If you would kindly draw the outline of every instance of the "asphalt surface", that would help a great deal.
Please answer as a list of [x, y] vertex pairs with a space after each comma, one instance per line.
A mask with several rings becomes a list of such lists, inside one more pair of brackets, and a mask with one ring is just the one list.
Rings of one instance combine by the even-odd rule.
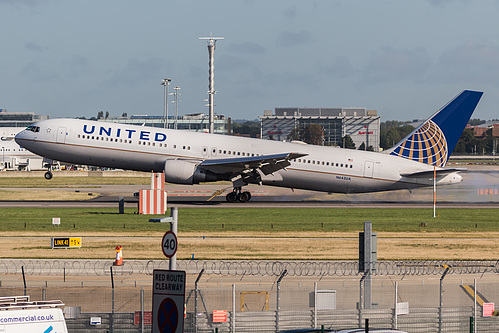
[[[251, 201], [244, 203], [226, 203], [225, 196], [231, 189], [231, 185], [226, 183], [202, 185], [184, 185], [166, 184], [169, 206], [184, 207], [381, 207], [386, 208], [395, 207], [399, 208], [408, 207], [433, 207], [433, 188], [422, 188], [411, 191], [403, 190], [375, 193], [357, 194], [331, 194], [320, 192], [265, 186], [249, 185], [244, 188], [252, 193]], [[463, 183], [447, 186], [438, 186], [437, 191], [437, 206], [453, 208], [499, 208], [499, 166], [470, 165], [466, 167], [470, 170], [463, 174]], [[134, 197], [134, 193], [142, 189], [149, 189], [148, 185], [100, 185], [95, 187], [49, 188], [37, 188], [33, 190], [44, 190], [89, 193], [99, 193], [98, 197], [94, 199], [81, 201], [6, 201], [0, 201], [0, 207], [117, 207], [120, 196], [125, 198], [125, 207], [137, 207], [139, 201]], [[221, 195], [213, 196], [218, 190], [225, 190]], [[43, 178], [39, 182], [46, 182]], [[19, 190], [32, 190], [28, 188]]]

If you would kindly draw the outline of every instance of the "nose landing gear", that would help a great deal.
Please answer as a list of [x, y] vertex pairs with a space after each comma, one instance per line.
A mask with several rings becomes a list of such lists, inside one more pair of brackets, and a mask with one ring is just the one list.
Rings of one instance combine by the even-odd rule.
[[53, 178], [53, 175], [51, 171], [51, 167], [52, 166], [48, 165], [48, 169], [46, 173], [44, 174], [44, 178], [47, 180], [49, 180]]

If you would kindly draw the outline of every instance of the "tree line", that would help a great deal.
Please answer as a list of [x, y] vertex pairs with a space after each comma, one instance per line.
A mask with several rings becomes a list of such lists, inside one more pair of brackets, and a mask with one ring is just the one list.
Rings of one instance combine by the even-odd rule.
[[[453, 152], [455, 154], [469, 155], [473, 154], [484, 155], [489, 155], [495, 152], [496, 154], [499, 140], [492, 135], [492, 129], [488, 129], [485, 133], [484, 137], [475, 137], [474, 132], [472, 128], [466, 128], [463, 132]], [[414, 127], [404, 122], [394, 121], [388, 121], [380, 123], [380, 147], [385, 150], [390, 148], [400, 141], [411, 132], [414, 130]], [[478, 119], [470, 119], [468, 125], [475, 126], [485, 123], [485, 121]]]
[[[456, 154], [471, 154], [486, 155], [496, 153], [499, 146], [499, 139], [492, 136], [492, 129], [487, 130], [483, 138], [474, 136], [473, 129], [467, 128], [463, 132], [453, 152]], [[380, 124], [380, 147], [384, 150], [389, 149], [399, 142], [416, 128], [406, 122], [394, 121], [385, 121]], [[311, 124], [302, 128], [300, 127], [293, 130], [287, 138], [288, 141], [296, 140], [315, 145], [324, 145], [324, 129], [319, 124]], [[260, 133], [260, 123], [257, 121], [247, 121], [242, 123], [236, 122], [233, 123], [233, 134], [257, 137]], [[372, 146], [366, 148], [364, 143], [357, 147], [350, 136], [346, 135], [338, 142], [331, 144], [348, 149], [373, 150]], [[486, 121], [478, 119], [470, 119], [469, 124], [473, 126], [482, 124]]]

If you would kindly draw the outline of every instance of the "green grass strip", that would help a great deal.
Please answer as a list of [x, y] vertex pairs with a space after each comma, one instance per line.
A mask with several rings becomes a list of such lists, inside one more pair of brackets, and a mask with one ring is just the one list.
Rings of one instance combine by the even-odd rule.
[[[301, 232], [317, 232], [319, 238], [321, 232], [355, 232], [362, 231], [364, 221], [372, 221], [374, 232], [499, 232], [499, 217], [497, 209], [438, 209], [438, 218], [433, 218], [433, 209], [351, 208], [179, 208], [179, 232]], [[124, 214], [118, 214], [118, 207], [114, 208], [0, 208], [0, 232], [30, 232], [67, 231], [89, 232], [130, 233], [164, 232], [170, 225], [148, 222], [149, 218], [158, 216], [136, 214], [136, 209], [127, 208]], [[61, 226], [53, 228], [52, 224], [52, 217], [61, 217]]]

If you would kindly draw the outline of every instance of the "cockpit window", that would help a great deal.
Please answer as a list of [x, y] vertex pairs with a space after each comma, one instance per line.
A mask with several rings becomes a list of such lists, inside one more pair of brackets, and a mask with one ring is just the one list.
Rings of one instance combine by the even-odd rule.
[[26, 129], [33, 132], [38, 132], [40, 131], [40, 127], [32, 125], [31, 125], [26, 128]]

